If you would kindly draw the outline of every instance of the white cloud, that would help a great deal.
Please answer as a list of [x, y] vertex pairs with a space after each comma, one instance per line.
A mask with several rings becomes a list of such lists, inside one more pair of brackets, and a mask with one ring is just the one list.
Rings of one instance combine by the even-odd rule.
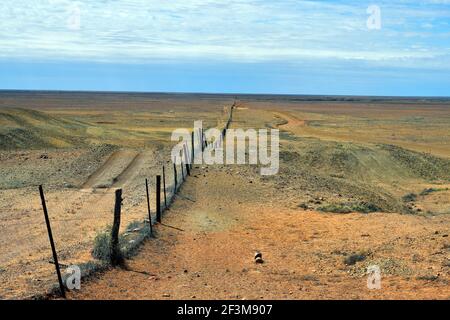
[[[286, 60], [293, 62], [302, 59], [353, 59], [402, 63], [419, 60], [433, 60], [433, 64], [448, 64], [447, 58], [450, 52], [449, 27], [445, 22], [450, 18], [450, 10], [445, 1], [424, 1], [431, 4], [426, 10], [413, 1], [378, 1], [382, 11], [383, 27], [380, 31], [367, 30], [366, 24], [368, 3], [358, 1], [336, 2], [287, 0], [283, 1], [237, 0], [222, 1], [214, 0], [121, 0], [74, 1], [64, 0], [3, 0], [0, 5], [0, 56], [5, 59], [16, 58], [43, 59], [77, 59], [103, 61], [153, 61], [157, 59], [211, 59], [241, 61]], [[79, 26], [77, 18], [72, 15], [79, 12]], [[423, 28], [432, 24], [433, 28]]]

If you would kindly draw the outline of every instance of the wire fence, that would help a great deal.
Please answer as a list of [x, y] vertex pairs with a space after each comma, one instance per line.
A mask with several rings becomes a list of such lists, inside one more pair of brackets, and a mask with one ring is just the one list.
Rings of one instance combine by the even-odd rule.
[[[17, 285], [5, 296], [13, 296], [24, 291], [52, 292], [64, 296], [67, 289], [62, 274], [61, 268], [76, 264], [89, 264], [92, 260], [92, 248], [97, 236], [103, 232], [110, 233], [109, 246], [116, 244], [118, 251], [122, 250], [119, 237], [124, 238], [135, 247], [141, 242], [153, 234], [153, 226], [162, 220], [165, 211], [179, 194], [180, 189], [194, 168], [194, 163], [201, 163], [202, 152], [222, 148], [223, 140], [231, 123], [235, 104], [233, 104], [221, 132], [220, 140], [208, 141], [202, 128], [192, 131], [190, 141], [184, 143], [182, 152], [170, 159], [152, 165], [151, 171], [139, 173], [138, 177], [143, 182], [124, 191], [120, 188], [112, 190], [107, 188], [83, 191], [77, 190], [69, 190], [62, 195], [46, 194], [45, 186], [39, 186], [42, 208], [46, 224], [37, 209], [0, 208], [0, 213], [12, 213], [13, 218], [1, 221], [0, 231], [14, 234], [14, 246], [4, 240], [0, 245], [8, 245], [8, 252], [2, 252], [0, 259], [0, 280], [2, 280], [2, 266], [14, 266], [20, 269], [21, 278], [26, 277], [25, 286], [17, 279]], [[121, 261], [113, 254], [108, 262], [113, 265]], [[53, 264], [57, 277], [48, 272]], [[20, 223], [20, 217], [34, 217]], [[134, 233], [135, 237], [132, 239], [127, 236]], [[58, 286], [53, 285], [58, 278]], [[147, 228], [150, 232], [141, 232]], [[48, 287], [43, 283], [52, 283]], [[58, 212], [57, 218], [52, 214]], [[49, 237], [43, 237], [46, 232]], [[120, 197], [116, 197], [119, 191]], [[112, 253], [114, 248], [110, 248]]]

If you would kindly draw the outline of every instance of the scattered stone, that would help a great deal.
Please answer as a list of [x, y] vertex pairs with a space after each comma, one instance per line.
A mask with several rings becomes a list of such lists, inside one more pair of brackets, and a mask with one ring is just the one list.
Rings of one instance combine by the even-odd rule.
[[170, 297], [170, 294], [166, 293], [161, 296], [165, 297]]
[[262, 253], [258, 251], [255, 254], [254, 258], [255, 262], [255, 263], [260, 264], [264, 263], [264, 260], [262, 258]]

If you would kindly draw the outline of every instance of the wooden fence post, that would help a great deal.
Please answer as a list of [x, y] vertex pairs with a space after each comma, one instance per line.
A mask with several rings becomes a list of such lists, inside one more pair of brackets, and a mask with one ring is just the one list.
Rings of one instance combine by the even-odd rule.
[[65, 290], [62, 279], [58, 260], [55, 246], [53, 238], [52, 233], [51, 227], [48, 215], [46, 203], [42, 185], [40, 185], [39, 188], [40, 195], [46, 224], [50, 243], [53, 257], [57, 275], [60, 288], [61, 297], [66, 298], [65, 294]]
[[205, 142], [204, 135], [204, 131], [202, 127], [201, 130], [201, 149], [203, 153], [204, 150], [204, 146]]
[[122, 189], [117, 189], [115, 192], [115, 200], [114, 215], [114, 219], [111, 234], [110, 253], [110, 257], [112, 266], [116, 266], [123, 263], [123, 258], [119, 246], [119, 234], [121, 215], [121, 207], [123, 199], [122, 198]]
[[183, 146], [185, 158], [186, 159], [186, 163], [185, 163], [187, 175], [190, 175], [189, 161], [188, 158], [187, 146], [185, 143]]
[[161, 223], [161, 205], [160, 201], [161, 201], [160, 197], [161, 189], [161, 176], [157, 174], [156, 179], [156, 216], [157, 222]]
[[148, 180], [147, 178], [145, 179], [146, 189], [147, 204], [148, 210], [149, 222], [150, 230], [150, 234], [152, 237], [153, 233], [152, 226], [152, 221], [150, 205], [150, 197], [148, 184]]
[[163, 187], [164, 203], [166, 209], [167, 207], [166, 190], [166, 186], [165, 171], [165, 167], [163, 164]]
[[180, 164], [181, 168], [182, 176], [182, 181], [186, 180], [185, 179], [184, 166], [182, 159]]

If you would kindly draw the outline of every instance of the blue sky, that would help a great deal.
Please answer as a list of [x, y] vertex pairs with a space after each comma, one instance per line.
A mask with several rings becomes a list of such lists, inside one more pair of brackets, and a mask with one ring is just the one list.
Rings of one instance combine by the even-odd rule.
[[[55, 0], [3, 0], [0, 4], [0, 89], [95, 90], [251, 93], [324, 94], [435, 96], [450, 96], [450, 0], [351, 1], [251, 0], [157, 0], [87, 0], [83, 1]], [[380, 9], [381, 29], [368, 28], [367, 21], [371, 15], [366, 11], [371, 4]]]

